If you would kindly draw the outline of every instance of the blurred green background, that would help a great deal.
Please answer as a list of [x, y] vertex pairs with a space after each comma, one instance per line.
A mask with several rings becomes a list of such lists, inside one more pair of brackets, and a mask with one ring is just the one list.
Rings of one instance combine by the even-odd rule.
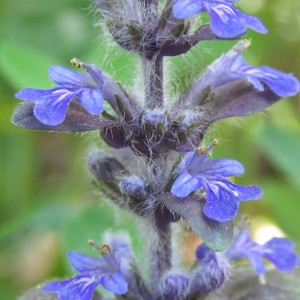
[[[71, 273], [65, 258], [65, 251], [75, 250], [90, 254], [86, 241], [91, 238], [99, 242], [103, 231], [108, 228], [113, 230], [128, 227], [127, 216], [118, 214], [118, 223], [114, 222], [114, 214], [109, 206], [102, 204], [100, 195], [93, 190], [92, 179], [86, 168], [86, 158], [89, 151], [100, 144], [97, 133], [76, 134], [62, 133], [33, 132], [18, 128], [10, 124], [10, 116], [19, 101], [14, 98], [14, 93], [23, 87], [50, 88], [52, 84], [47, 75], [47, 68], [52, 65], [68, 65], [73, 55], [89, 63], [94, 62], [127, 85], [133, 80], [126, 74], [135, 72], [131, 65], [133, 58], [115, 48], [107, 50], [107, 45], [99, 33], [101, 29], [94, 26], [95, 14], [89, 9], [91, 4], [88, 0], [55, 0], [49, 1], [27, 0], [2, 0], [0, 4], [0, 157], [0, 299], [15, 299], [30, 287], [43, 281], [52, 276], [61, 277]], [[232, 157], [242, 162], [246, 168], [246, 174], [236, 181], [242, 184], [258, 184], [264, 189], [264, 197], [259, 201], [242, 204], [242, 212], [250, 216], [255, 231], [268, 222], [274, 224], [297, 243], [300, 251], [300, 100], [299, 96], [279, 102], [261, 114], [242, 119], [238, 118], [222, 121], [212, 126], [207, 139], [219, 138], [221, 145], [214, 150], [214, 157]], [[300, 79], [300, 2], [296, 0], [243, 0], [240, 5], [246, 13], [258, 15], [269, 29], [269, 34], [265, 36], [249, 31], [252, 46], [245, 55], [249, 64], [256, 65], [265, 64], [287, 72], [294, 72]], [[203, 65], [206, 61], [211, 61], [231, 46], [233, 42], [206, 42], [193, 48], [194, 60]], [[187, 63], [189, 55], [171, 60], [174, 72], [188, 75], [190, 68]], [[175, 74], [174, 78], [180, 80], [180, 76]], [[207, 60], [202, 56], [207, 55]]]

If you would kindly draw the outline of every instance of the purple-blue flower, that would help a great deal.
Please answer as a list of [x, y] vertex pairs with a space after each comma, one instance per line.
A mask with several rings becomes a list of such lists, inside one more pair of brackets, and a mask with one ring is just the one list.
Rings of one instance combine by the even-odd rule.
[[98, 249], [102, 256], [101, 258], [92, 257], [76, 252], [69, 252], [67, 255], [70, 262], [74, 269], [81, 273], [68, 280], [52, 282], [48, 283], [44, 286], [43, 291], [57, 293], [59, 300], [79, 299], [84, 300], [90, 300], [97, 286], [100, 285], [109, 291], [115, 294], [125, 294], [128, 289], [128, 284], [126, 278], [130, 268], [129, 264], [132, 253], [127, 241], [117, 238], [119, 239], [112, 239], [109, 245], [104, 243], [101, 248], [96, 246], [92, 241], [91, 245]]
[[232, 2], [236, 2], [239, 0], [176, 0], [173, 5], [173, 12], [175, 17], [182, 19], [189, 17], [198, 13], [202, 11], [206, 11], [211, 18], [211, 22], [210, 27], [213, 33], [217, 36], [221, 38], [233, 38], [241, 35], [245, 33], [248, 28], [261, 33], [267, 33], [267, 30], [260, 20], [256, 17], [245, 14], [236, 9], [232, 3]]
[[186, 154], [177, 170], [179, 175], [176, 179], [171, 189], [171, 193], [178, 197], [185, 197], [197, 190], [204, 189], [206, 193], [206, 203], [203, 209], [204, 214], [209, 218], [221, 222], [229, 221], [234, 218], [238, 211], [240, 201], [259, 199], [262, 195], [262, 190], [256, 186], [243, 186], [234, 184], [225, 177], [227, 177], [239, 175], [243, 173], [244, 169], [243, 165], [237, 161], [232, 159], [210, 159], [207, 157], [214, 144], [214, 143], [206, 149], [200, 148], [200, 150], [193, 151], [186, 153]]
[[298, 79], [291, 74], [288, 74], [274, 69], [267, 66], [256, 67], [247, 65], [241, 54], [245, 50], [250, 46], [250, 42], [246, 40], [242, 40], [226, 53], [212, 63], [207, 69], [200, 79], [193, 87], [191, 93], [194, 94], [199, 91], [199, 93], [208, 86], [213, 90], [228, 83], [242, 79], [248, 79], [258, 91], [264, 91], [264, 85], [268, 86], [275, 94], [281, 97], [287, 97], [295, 95], [299, 92], [300, 87]]
[[231, 76], [234, 77], [247, 78], [255, 86], [257, 90], [263, 91], [264, 89], [263, 84], [267, 85], [274, 93], [281, 97], [287, 97], [295, 95], [299, 92], [299, 81], [291, 74], [287, 74], [283, 72], [274, 69], [267, 66], [253, 67], [255, 66], [248, 66], [242, 56], [238, 56], [233, 62], [230, 68]]
[[267, 259], [274, 264], [276, 268], [282, 271], [290, 271], [298, 267], [299, 263], [299, 258], [297, 254], [292, 251], [295, 246], [293, 242], [287, 239], [283, 238], [273, 238], [264, 244], [260, 245], [252, 241], [250, 235], [246, 230], [234, 237], [231, 245], [226, 252], [226, 256], [231, 260], [235, 260], [243, 258], [249, 259], [254, 269], [257, 274], [262, 274], [265, 272], [265, 268], [263, 258]]
[[104, 82], [102, 72], [95, 64], [88, 65], [73, 59], [71, 62], [78, 67], [81, 67], [87, 71], [87, 74], [73, 71], [61, 66], [54, 66], [49, 68], [49, 78], [59, 86], [46, 90], [30, 88], [25, 88], [14, 95], [21, 100], [31, 101], [36, 102], [33, 111], [36, 118], [42, 123], [48, 125], [57, 125], [63, 122], [67, 112], [68, 105], [74, 98], [78, 99], [79, 103], [85, 108], [87, 112], [93, 115], [97, 115], [103, 112], [103, 93], [102, 91]]

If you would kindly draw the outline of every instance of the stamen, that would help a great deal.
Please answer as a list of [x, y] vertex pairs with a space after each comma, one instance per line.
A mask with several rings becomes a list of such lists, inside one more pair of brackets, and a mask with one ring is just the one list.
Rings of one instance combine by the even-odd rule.
[[96, 250], [102, 255], [106, 255], [110, 254], [113, 250], [113, 246], [112, 248], [109, 244], [105, 243], [102, 243], [99, 247], [93, 240], [88, 240], [88, 245], [92, 247]]
[[198, 151], [198, 156], [200, 156], [204, 154], [205, 152], [206, 154], [207, 148], [205, 147], [201, 146]]
[[200, 156], [204, 154], [206, 154], [215, 146], [219, 145], [219, 141], [216, 139], [214, 139], [211, 145], [207, 148], [203, 146], [199, 147], [199, 149], [197, 155]]
[[219, 141], [216, 139], [214, 139], [212, 143], [214, 145], [212, 146], [216, 146], [219, 145]]
[[245, 40], [242, 40], [233, 47], [233, 51], [238, 52], [236, 53], [241, 53], [245, 50], [249, 48], [251, 45], [251, 40], [243, 39]]
[[70, 63], [74, 66], [78, 68], [82, 68], [88, 72], [88, 69], [86, 64], [80, 60], [75, 57], [74, 58], [70, 60]]

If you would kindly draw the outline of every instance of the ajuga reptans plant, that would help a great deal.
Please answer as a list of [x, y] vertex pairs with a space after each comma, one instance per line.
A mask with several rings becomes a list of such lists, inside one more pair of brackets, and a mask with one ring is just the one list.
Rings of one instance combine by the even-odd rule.
[[[136, 254], [132, 251], [129, 238], [125, 233], [107, 234], [104, 238], [105, 243], [98, 246], [95, 242], [89, 241], [90, 245], [99, 252], [98, 258], [75, 252], [68, 252], [67, 257], [78, 274], [67, 280], [48, 282], [43, 286], [39, 299], [44, 299], [51, 293], [61, 300], [76, 299], [205, 299], [219, 299], [216, 293], [221, 289], [225, 300], [226, 285], [234, 275], [233, 262], [242, 259], [249, 259], [255, 272], [260, 275], [265, 273], [264, 258], [281, 271], [292, 271], [298, 266], [298, 256], [293, 250], [295, 244], [284, 238], [274, 238], [262, 246], [253, 242], [244, 223], [233, 227], [233, 222], [243, 201], [259, 200], [263, 195], [259, 186], [242, 186], [234, 183], [228, 177], [244, 174], [243, 164], [231, 158], [213, 159], [210, 154], [219, 141], [214, 139], [205, 147], [202, 142], [208, 128], [215, 121], [230, 117], [250, 115], [263, 110], [281, 98], [296, 95], [299, 90], [299, 81], [291, 74], [287, 74], [267, 66], [249, 66], [242, 56], [251, 43], [243, 38], [249, 28], [264, 35], [268, 30], [258, 18], [241, 12], [236, 5], [237, 0], [94, 0], [95, 9], [100, 13], [101, 26], [105, 27], [117, 45], [139, 57], [142, 73], [136, 72], [135, 85], [130, 90], [116, 81], [97, 66], [75, 58], [71, 60], [73, 67], [52, 66], [49, 70], [49, 77], [57, 86], [47, 90], [26, 88], [16, 93], [16, 97], [24, 101], [13, 114], [12, 121], [16, 126], [36, 130], [63, 131], [100, 131], [100, 137], [113, 151], [95, 150], [89, 156], [88, 167], [98, 182], [108, 191], [109, 199], [117, 208], [130, 212], [140, 230], [141, 239], [145, 239], [144, 265], [140, 266]], [[178, 56], [189, 52], [191, 48], [205, 40], [222, 40], [239, 39], [234, 46], [209, 65], [201, 75], [192, 79], [189, 85], [182, 94], [170, 97], [169, 86], [164, 74], [167, 66], [164, 62], [165, 57]], [[179, 242], [175, 242], [173, 228], [177, 222], [186, 224], [203, 242], [195, 250], [195, 261], [192, 266], [180, 267], [178, 260], [183, 253]], [[266, 284], [262, 293], [274, 297], [274, 289]], [[108, 291], [101, 296], [99, 285]], [[244, 274], [252, 273], [245, 268]], [[263, 299], [258, 293], [256, 299]]]

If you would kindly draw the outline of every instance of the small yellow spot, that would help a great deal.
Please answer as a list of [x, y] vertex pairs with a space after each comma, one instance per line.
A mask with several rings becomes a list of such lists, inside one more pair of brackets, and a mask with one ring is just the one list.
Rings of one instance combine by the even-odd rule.
[[88, 71], [84, 63], [80, 60], [75, 57], [74, 58], [70, 60], [70, 63], [74, 66], [78, 68], [82, 68], [87, 71]]
[[109, 244], [105, 243], [101, 244], [101, 254], [106, 255], [111, 253], [113, 249]]
[[216, 146], [219, 145], [219, 141], [216, 139], [214, 139], [212, 143], [214, 145], [212, 146]]
[[244, 42], [245, 40], [245, 48], [248, 49], [251, 45], [251, 40], [249, 40], [245, 39]]
[[107, 255], [111, 253], [113, 249], [109, 244], [105, 243], [104, 243], [99, 246], [92, 240], [88, 240], [88, 245], [92, 247], [96, 250], [101, 254], [103, 255]]
[[206, 153], [207, 149], [206, 147], [201, 146], [198, 151], [198, 156], [200, 156], [205, 153]]

